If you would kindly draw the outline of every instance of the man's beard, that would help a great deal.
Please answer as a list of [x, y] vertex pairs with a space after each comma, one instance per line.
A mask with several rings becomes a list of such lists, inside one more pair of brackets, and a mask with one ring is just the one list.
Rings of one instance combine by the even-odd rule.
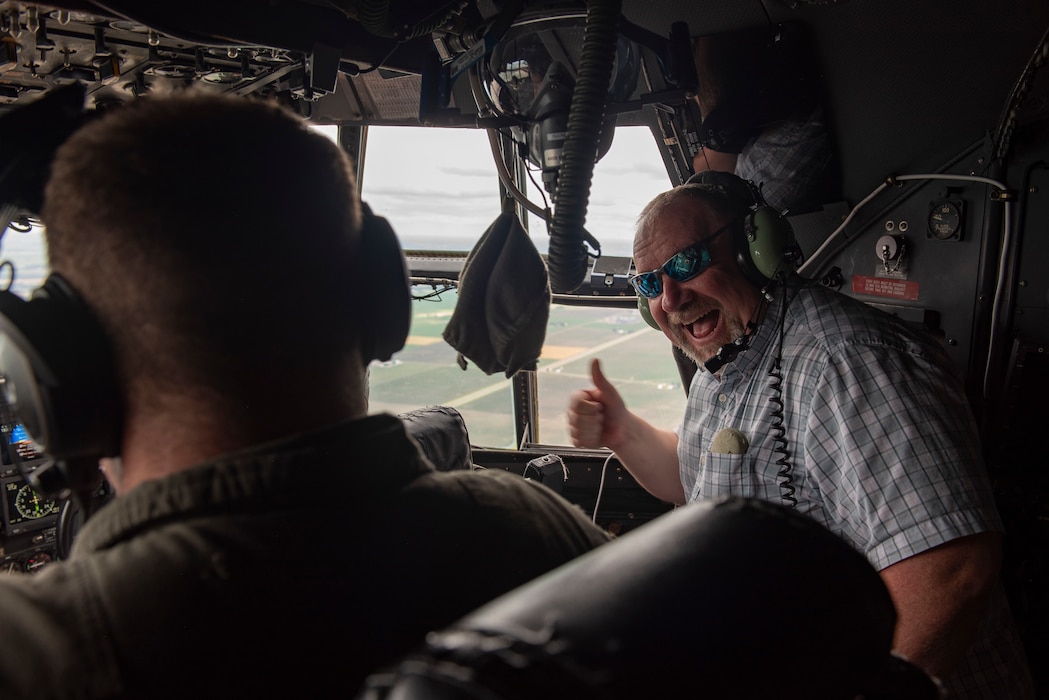
[[[723, 346], [733, 342], [745, 334], [745, 327], [740, 319], [727, 316], [722, 308], [717, 305], [705, 310], [697, 303], [681, 310], [667, 315], [668, 327], [672, 336], [672, 342], [687, 357], [700, 366], [714, 357]], [[706, 314], [716, 312], [720, 315], [721, 329], [704, 341], [701, 349], [697, 349], [691, 342], [694, 338], [681, 322], [686, 320], [694, 322]]]

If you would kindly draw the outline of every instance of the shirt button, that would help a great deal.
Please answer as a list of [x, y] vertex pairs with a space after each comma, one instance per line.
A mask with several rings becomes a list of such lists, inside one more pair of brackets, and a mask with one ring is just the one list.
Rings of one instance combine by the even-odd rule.
[[728, 396], [723, 393], [718, 396], [718, 401], [721, 403], [726, 403], [728, 400]]

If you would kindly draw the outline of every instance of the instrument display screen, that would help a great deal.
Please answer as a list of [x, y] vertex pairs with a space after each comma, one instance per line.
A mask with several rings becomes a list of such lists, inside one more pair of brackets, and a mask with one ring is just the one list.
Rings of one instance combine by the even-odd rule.
[[3, 511], [5, 530], [6, 534], [17, 534], [21, 532], [53, 526], [59, 511], [59, 505], [56, 500], [43, 498], [20, 476], [0, 480], [0, 487], [4, 494]]

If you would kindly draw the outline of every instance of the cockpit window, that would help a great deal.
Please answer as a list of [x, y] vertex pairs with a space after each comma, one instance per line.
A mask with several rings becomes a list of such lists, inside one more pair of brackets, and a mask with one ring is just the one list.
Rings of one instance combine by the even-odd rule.
[[0, 270], [0, 288], [7, 289], [27, 299], [32, 291], [42, 285], [49, 271], [42, 227], [34, 221], [19, 217], [3, 232], [0, 241], [0, 259], [4, 263]]
[[[617, 127], [610, 149], [595, 165], [586, 213], [585, 228], [596, 237], [601, 245], [601, 255], [630, 257], [636, 220], [646, 204], [659, 193], [671, 188], [672, 184], [657, 150], [652, 133], [646, 127]], [[548, 246], [548, 233], [545, 223], [538, 217], [530, 214], [530, 230], [540, 252], [546, 254]], [[531, 199], [539, 205], [545, 204], [539, 189], [530, 181], [528, 193]], [[546, 193], [546, 202], [550, 201], [550, 195]]]
[[[543, 350], [536, 373], [538, 425], [525, 436], [516, 434], [515, 408], [529, 396], [515, 396], [512, 383], [500, 374], [488, 376], [470, 362], [465, 372], [456, 363], [456, 351], [441, 338], [457, 299], [455, 289], [423, 284], [414, 288], [414, 315], [408, 344], [387, 363], [373, 363], [370, 369], [370, 410], [398, 413], [433, 404], [454, 406], [463, 414], [473, 443], [480, 447], [513, 448], [523, 441], [551, 445], [570, 445], [565, 418], [568, 394], [590, 385], [590, 359], [601, 358], [604, 371], [620, 389], [631, 408], [661, 427], [673, 428], [683, 411], [685, 393], [666, 338], [647, 326], [634, 306], [612, 307], [553, 302]], [[486, 133], [478, 130], [371, 126], [369, 130], [361, 194], [376, 213], [388, 218], [406, 250], [467, 253], [500, 212], [498, 178]], [[645, 203], [671, 186], [649, 130], [640, 128], [618, 128], [610, 150], [595, 166], [586, 226], [601, 243], [603, 255], [630, 257], [634, 223]], [[542, 219], [530, 213], [527, 229], [541, 254], [548, 251], [548, 232]], [[546, 206], [538, 187], [529, 183], [528, 196], [540, 207]]]
[[418, 127], [371, 127], [368, 131], [362, 182], [362, 196], [376, 215], [387, 217], [406, 251], [469, 251], [500, 212], [499, 183], [487, 136], [484, 131], [469, 129], [437, 129]]

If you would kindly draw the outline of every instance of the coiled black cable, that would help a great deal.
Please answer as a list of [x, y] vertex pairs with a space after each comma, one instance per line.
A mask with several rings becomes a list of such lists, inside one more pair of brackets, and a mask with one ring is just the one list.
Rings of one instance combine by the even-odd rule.
[[784, 423], [784, 403], [782, 399], [782, 374], [780, 366], [780, 360], [778, 356], [768, 374], [770, 378], [769, 386], [774, 395], [769, 398], [770, 410], [771, 428], [774, 443], [773, 452], [779, 455], [775, 462], [779, 469], [777, 476], [781, 491], [781, 497], [785, 504], [793, 508], [797, 506], [796, 489], [793, 483], [792, 467]]
[[786, 437], [782, 383], [783, 379], [781, 366], [782, 362], [785, 318], [788, 304], [786, 283], [782, 286], [783, 296], [781, 315], [778, 326], [779, 333], [776, 358], [768, 372], [770, 389], [772, 393], [768, 400], [771, 407], [769, 412], [774, 445], [773, 452], [779, 456], [774, 463], [780, 468], [777, 474], [783, 502], [791, 508], [796, 508], [798, 502], [796, 496], [796, 487], [793, 482], [793, 468], [790, 458], [789, 443]]

